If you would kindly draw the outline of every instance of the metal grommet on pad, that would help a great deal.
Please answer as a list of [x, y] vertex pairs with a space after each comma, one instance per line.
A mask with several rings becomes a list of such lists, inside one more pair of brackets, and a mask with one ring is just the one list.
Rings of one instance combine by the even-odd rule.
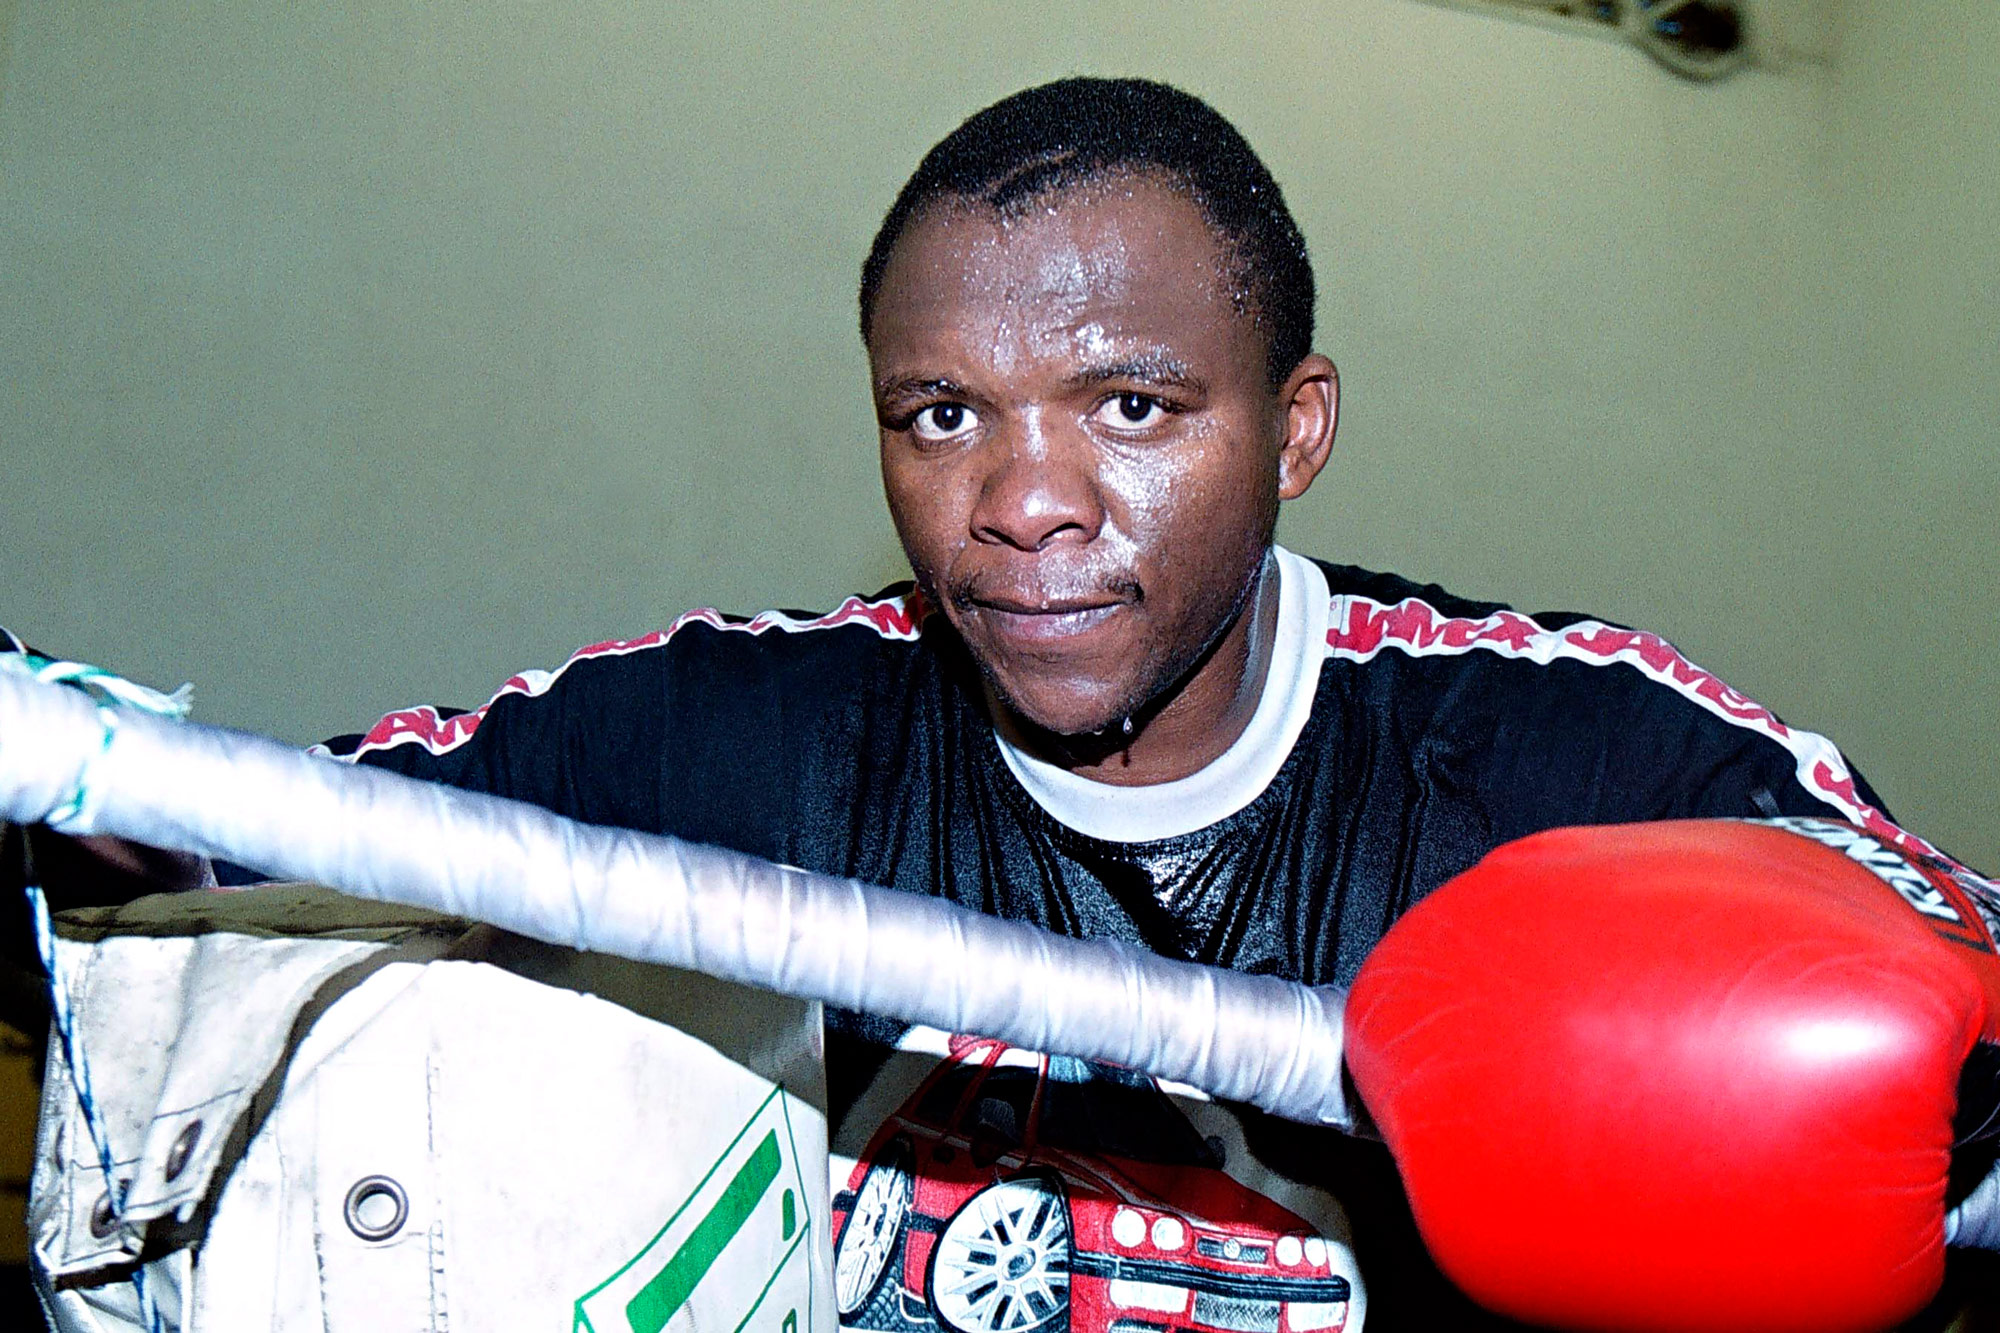
[[103, 1239], [111, 1235], [117, 1226], [117, 1216], [109, 1190], [105, 1190], [93, 1205], [89, 1217], [89, 1229], [94, 1238]]
[[409, 1215], [408, 1198], [400, 1184], [388, 1176], [372, 1175], [356, 1181], [347, 1194], [344, 1206], [345, 1222], [357, 1237], [369, 1241], [384, 1241], [395, 1235], [403, 1226]]
[[203, 1126], [201, 1119], [197, 1118], [189, 1121], [170, 1146], [164, 1165], [164, 1179], [169, 1182], [176, 1180], [186, 1168], [201, 1137]]

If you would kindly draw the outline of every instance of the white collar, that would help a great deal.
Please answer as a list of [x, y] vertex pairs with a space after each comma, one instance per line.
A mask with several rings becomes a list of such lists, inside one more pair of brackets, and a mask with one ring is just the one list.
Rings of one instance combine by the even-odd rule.
[[1280, 547], [1273, 548], [1280, 580], [1278, 621], [1265, 682], [1256, 710], [1242, 735], [1222, 754], [1194, 774], [1173, 781], [1145, 786], [1116, 786], [1089, 779], [1029, 755], [996, 732], [995, 737], [1008, 768], [1039, 805], [1056, 820], [1089, 837], [1128, 843], [1168, 838], [1207, 827], [1247, 806], [1270, 784], [1289, 755], [1311, 712], [1325, 651], [1330, 614], [1330, 592], [1323, 573], [1311, 562]]

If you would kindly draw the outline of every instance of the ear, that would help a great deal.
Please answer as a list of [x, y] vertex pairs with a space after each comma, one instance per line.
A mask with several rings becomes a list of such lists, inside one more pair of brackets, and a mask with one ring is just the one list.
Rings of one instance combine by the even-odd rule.
[[1279, 493], [1281, 500], [1293, 500], [1304, 494], [1327, 462], [1337, 428], [1339, 397], [1338, 371], [1326, 356], [1314, 352], [1303, 359], [1290, 375], [1278, 394], [1285, 411], [1284, 436], [1278, 462]]

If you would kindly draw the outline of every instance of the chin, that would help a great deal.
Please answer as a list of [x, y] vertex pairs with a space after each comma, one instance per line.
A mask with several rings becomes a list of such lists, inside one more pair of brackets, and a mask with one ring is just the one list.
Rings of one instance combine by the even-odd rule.
[[1056, 688], [1010, 688], [1007, 683], [995, 678], [992, 683], [999, 701], [1014, 717], [1056, 737], [1081, 738], [1106, 733], [1118, 728], [1139, 711], [1145, 698], [1142, 692], [1097, 687], [1083, 690]]

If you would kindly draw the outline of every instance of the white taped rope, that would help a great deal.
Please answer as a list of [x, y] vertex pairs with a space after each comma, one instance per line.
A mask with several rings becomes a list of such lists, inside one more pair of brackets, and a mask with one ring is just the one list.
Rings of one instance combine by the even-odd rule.
[[77, 691], [41, 682], [0, 653], [0, 819], [124, 837], [144, 844], [227, 859], [266, 873], [322, 883], [355, 895], [478, 919], [539, 940], [684, 968], [808, 999], [1050, 1052], [1111, 1061], [1310, 1124], [1349, 1125], [1341, 1082], [1341, 991], [1168, 960], [1113, 941], [1071, 939], [925, 897], [815, 874], [676, 839], [577, 823], [532, 806], [319, 759], [253, 736], [100, 707]]

